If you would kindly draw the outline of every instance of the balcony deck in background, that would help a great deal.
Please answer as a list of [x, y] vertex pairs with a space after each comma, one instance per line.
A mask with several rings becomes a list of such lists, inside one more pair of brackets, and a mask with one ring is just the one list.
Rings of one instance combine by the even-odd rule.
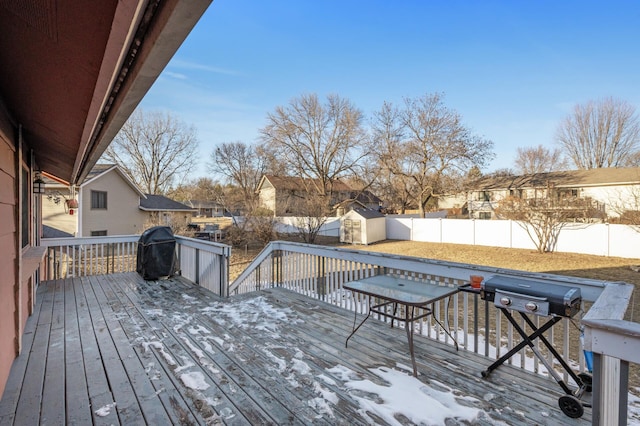
[[[390, 386], [375, 373], [375, 367], [402, 368], [411, 375], [405, 331], [376, 321], [368, 321], [349, 342], [349, 349], [343, 346], [353, 324], [353, 313], [286, 290], [274, 289], [223, 300], [204, 289], [179, 279], [144, 282], [135, 272], [45, 282], [39, 287], [37, 309], [26, 325], [23, 353], [15, 361], [0, 406], [0, 425], [53, 424], [365, 424], [369, 421], [386, 424], [377, 414], [362, 415], [364, 401], [373, 405], [381, 401], [376, 393], [356, 390], [351, 382], [368, 380], [382, 386]], [[504, 365], [485, 381], [479, 374], [492, 360], [416, 336], [415, 348], [419, 377], [426, 387], [454, 394], [457, 402], [483, 411], [472, 424], [590, 424], [591, 409], [580, 419], [569, 419], [557, 407], [557, 398], [563, 394], [555, 382]], [[402, 424], [412, 424], [407, 418], [396, 418]], [[449, 419], [446, 424], [460, 424], [459, 420]], [[419, 410], [433, 409], [426, 405]]]

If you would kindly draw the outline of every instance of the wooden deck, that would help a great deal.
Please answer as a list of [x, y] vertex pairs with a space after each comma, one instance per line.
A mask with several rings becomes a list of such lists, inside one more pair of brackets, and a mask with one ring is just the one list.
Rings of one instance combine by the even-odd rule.
[[[178, 279], [146, 283], [136, 274], [126, 273], [47, 282], [39, 287], [37, 309], [26, 325], [23, 354], [15, 361], [0, 406], [0, 425], [71, 424], [155, 424], [344, 424], [391, 423], [366, 405], [380, 405], [383, 398], [375, 390], [387, 386], [377, 366], [403, 370], [411, 381], [405, 330], [369, 320], [344, 348], [344, 343], [354, 321], [352, 313], [279, 288], [223, 300], [204, 289]], [[418, 393], [431, 389], [451, 396], [457, 404], [479, 410], [479, 414], [470, 422], [453, 416], [445, 421], [449, 424], [590, 424], [590, 408], [581, 419], [569, 419], [557, 407], [557, 398], [563, 394], [555, 382], [505, 366], [498, 368], [487, 381], [478, 375], [491, 361], [487, 359], [418, 337], [415, 341], [419, 376]], [[396, 421], [401, 424], [414, 424], [409, 418], [397, 414]], [[372, 381], [366, 391], [357, 387]], [[434, 409], [426, 404], [418, 410]]]

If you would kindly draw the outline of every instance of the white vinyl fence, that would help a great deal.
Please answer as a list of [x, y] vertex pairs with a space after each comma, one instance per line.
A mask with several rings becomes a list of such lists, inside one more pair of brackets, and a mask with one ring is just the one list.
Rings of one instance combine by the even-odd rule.
[[[389, 216], [386, 219], [386, 229], [387, 239], [477, 245], [535, 250], [536, 246], [519, 222], [508, 220], [496, 220], [397, 218]], [[566, 225], [560, 233], [555, 251], [629, 258], [640, 258], [640, 229], [628, 225], [608, 224], [586, 224], [572, 223]]]
[[[304, 227], [304, 225], [309, 219], [305, 217], [277, 217], [276, 231], [283, 234], [295, 234], [299, 232], [299, 227]], [[318, 234], [324, 236], [340, 237], [340, 217], [328, 217], [322, 220], [326, 221], [321, 226]]]

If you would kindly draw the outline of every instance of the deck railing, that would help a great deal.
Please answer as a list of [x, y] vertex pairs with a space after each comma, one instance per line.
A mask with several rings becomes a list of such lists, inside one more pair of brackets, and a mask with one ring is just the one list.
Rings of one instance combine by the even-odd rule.
[[[229, 287], [229, 295], [251, 292], [276, 286], [284, 287], [341, 307], [361, 313], [366, 313], [371, 299], [350, 294], [342, 288], [343, 283], [381, 274], [386, 274], [423, 282], [427, 285], [458, 286], [467, 283], [471, 274], [487, 277], [496, 275], [538, 280], [554, 284], [580, 288], [583, 300], [582, 314], [593, 304], [598, 320], [618, 320], [622, 318], [630, 301], [633, 287], [629, 284], [519, 271], [426, 259], [296, 243], [276, 241], [269, 244]], [[477, 353], [495, 360], [520, 342], [521, 338], [493, 304], [480, 299], [476, 293], [458, 292], [457, 294], [432, 306], [433, 318], [429, 317], [416, 327], [416, 332], [447, 344], [454, 344], [449, 336], [440, 329], [439, 323], [448, 325], [461, 349]], [[625, 424], [628, 375], [628, 361], [637, 362], [637, 350], [627, 351], [621, 368], [614, 358], [620, 356], [600, 347], [592, 345], [592, 339], [596, 339], [595, 327], [601, 327], [603, 323], [589, 322], [589, 313], [581, 324], [579, 314], [573, 318], [565, 318], [544, 335], [575, 369], [585, 372], [586, 366], [580, 328], [587, 328], [585, 348], [597, 351], [594, 372], [594, 424]], [[506, 362], [514, 366], [545, 375], [544, 365], [526, 348]], [[640, 329], [637, 325], [623, 324], [623, 330], [606, 330], [620, 340], [640, 339]], [[601, 407], [613, 400], [621, 402], [605, 411]], [[531, 318], [538, 327], [545, 319], [535, 316]], [[554, 365], [552, 355], [539, 348], [549, 359], [549, 364]], [[612, 293], [616, 295], [615, 303], [604, 299]], [[561, 372], [566, 383], [571, 381], [566, 372]], [[523, 319], [520, 327], [529, 329]]]
[[[72, 238], [58, 238], [42, 239], [41, 245], [47, 247], [45, 274], [43, 279], [48, 280], [82, 276], [136, 271], [136, 264], [139, 235], [115, 236]], [[230, 253], [230, 247], [223, 244], [176, 236], [176, 246], [180, 275], [222, 296], [226, 296], [228, 287], [228, 269]]]

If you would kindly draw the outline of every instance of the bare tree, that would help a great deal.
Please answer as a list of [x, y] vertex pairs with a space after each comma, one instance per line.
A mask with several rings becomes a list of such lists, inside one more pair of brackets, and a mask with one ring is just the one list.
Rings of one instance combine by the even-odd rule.
[[505, 198], [499, 202], [495, 212], [499, 218], [513, 220], [526, 231], [540, 253], [551, 252], [555, 250], [560, 232], [569, 222], [586, 222], [602, 218], [602, 213], [595, 202], [589, 198], [568, 197], [560, 198], [554, 196], [550, 186], [547, 190], [546, 198], [526, 198], [511, 196]]
[[403, 186], [410, 189], [422, 216], [424, 217], [427, 205], [438, 195], [446, 193], [449, 189], [448, 184], [454, 182], [449, 176], [463, 174], [473, 166], [482, 167], [493, 157], [491, 141], [475, 135], [462, 122], [462, 118], [457, 112], [446, 107], [443, 102], [443, 95], [436, 93], [414, 99], [406, 98], [402, 109], [397, 109], [386, 103], [378, 114], [373, 125], [375, 138], [379, 141], [377, 152], [380, 163], [403, 182]]
[[294, 224], [296, 229], [296, 233], [305, 243], [314, 244], [322, 228], [326, 222], [329, 215], [328, 207], [329, 203], [326, 199], [327, 196], [320, 196], [316, 194], [308, 193], [298, 201], [298, 206], [301, 216], [296, 217]]
[[213, 173], [217, 173], [225, 178], [227, 182], [237, 187], [243, 194], [247, 207], [253, 206], [256, 198], [255, 191], [265, 170], [265, 164], [260, 155], [256, 152], [256, 148], [238, 141], [230, 143], [224, 143], [216, 147], [212, 153], [210, 162], [208, 164], [208, 170]]
[[566, 168], [566, 161], [563, 157], [562, 151], [558, 148], [550, 149], [538, 144], [538, 147], [521, 148], [517, 148], [517, 153], [515, 161], [515, 166], [520, 174], [526, 174], [545, 173], [562, 170]]
[[[579, 169], [587, 169], [611, 167], [621, 167], [637, 165], [638, 155], [640, 148], [640, 121], [633, 106], [625, 101], [612, 98], [606, 98], [596, 102], [590, 101], [583, 105], [576, 105], [572, 114], [565, 118], [558, 127], [556, 138], [567, 155]], [[629, 163], [636, 160], [635, 164]]]
[[362, 149], [365, 139], [365, 133], [362, 126], [362, 113], [351, 102], [336, 95], [329, 95], [325, 104], [320, 103], [316, 94], [310, 94], [291, 100], [287, 107], [278, 106], [273, 113], [268, 113], [267, 124], [261, 131], [261, 138], [266, 144], [265, 148], [271, 151], [272, 155], [285, 165], [284, 169], [291, 175], [307, 178], [316, 186], [315, 192], [321, 195], [331, 194], [333, 182], [354, 170], [363, 156]]
[[201, 177], [194, 180], [190, 180], [180, 183], [169, 190], [166, 195], [170, 198], [180, 202], [186, 202], [190, 200], [211, 201], [217, 200], [222, 192], [222, 186], [218, 183], [207, 177]]
[[404, 143], [405, 131], [402, 121], [400, 110], [388, 102], [384, 102], [382, 108], [373, 114], [372, 131], [369, 150], [374, 155], [379, 171], [376, 177], [376, 186], [380, 195], [388, 202], [388, 208], [403, 213], [410, 206], [415, 192], [413, 188], [414, 184], [412, 176], [404, 173], [403, 168], [405, 159], [408, 155], [408, 146]]
[[103, 155], [104, 160], [115, 163], [122, 168], [125, 172], [144, 192], [152, 194], [165, 194], [175, 181], [181, 180], [188, 175], [197, 163], [198, 142], [195, 128], [186, 124], [168, 112], [149, 112], [138, 109], [132, 115], [119, 132]]

